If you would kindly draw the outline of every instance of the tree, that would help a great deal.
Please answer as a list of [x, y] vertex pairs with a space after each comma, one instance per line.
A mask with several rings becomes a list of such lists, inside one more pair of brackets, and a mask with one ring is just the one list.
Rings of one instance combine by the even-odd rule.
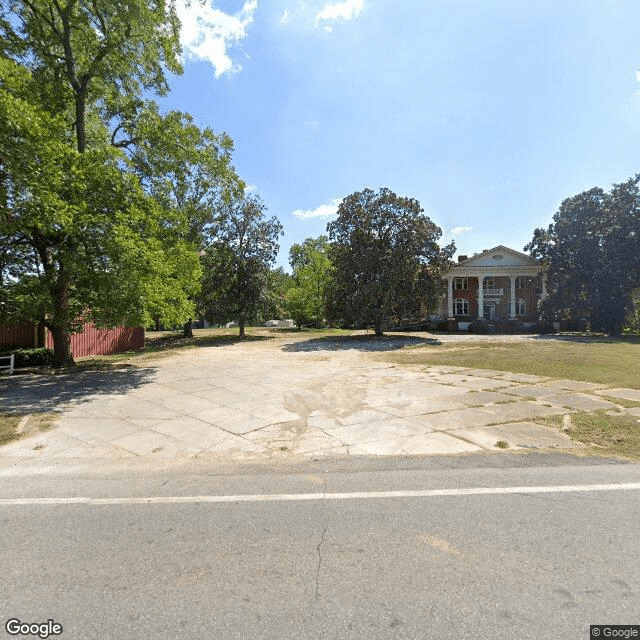
[[56, 366], [72, 363], [68, 336], [89, 320], [105, 326], [128, 322], [137, 324], [150, 322], [150, 308], [159, 309], [166, 319], [178, 319], [191, 310], [186, 297], [199, 277], [198, 256], [182, 235], [183, 219], [174, 212], [169, 216], [155, 201], [144, 194], [137, 179], [121, 170], [122, 153], [107, 145], [80, 153], [66, 141], [67, 128], [63, 118], [54, 116], [31, 99], [34, 91], [33, 79], [29, 71], [9, 60], [0, 59], [3, 80], [0, 86], [0, 180], [2, 187], [0, 226], [0, 254], [2, 258], [2, 295], [0, 315], [4, 320], [21, 321], [27, 319], [44, 324], [52, 331]]
[[140, 104], [143, 92], [152, 91], [164, 96], [168, 91], [165, 69], [180, 74], [179, 20], [172, 2], [149, 2], [145, 0], [9, 0], [0, 11], [0, 34], [5, 54], [31, 69], [52, 112], [64, 113], [71, 121], [78, 151], [83, 153], [93, 142], [92, 122], [96, 115], [91, 110], [97, 107], [102, 120], [126, 121]]
[[615, 334], [620, 332], [626, 315], [633, 307], [632, 297], [640, 271], [640, 208], [639, 175], [622, 184], [614, 185], [610, 192], [595, 188], [565, 199], [547, 229], [535, 229], [532, 241], [524, 249], [547, 265], [548, 295], [541, 306], [541, 316], [547, 320], [582, 320], [589, 328]]
[[272, 306], [266, 313], [272, 318], [282, 319], [290, 317], [288, 298], [289, 291], [295, 286], [295, 282], [292, 276], [285, 271], [282, 266], [270, 270], [270, 283], [268, 287], [272, 294]]
[[[160, 114], [156, 105], [148, 104], [139, 114], [135, 121], [130, 122], [119, 131], [118, 144], [126, 150], [133, 170], [149, 194], [165, 209], [182, 215], [186, 220], [185, 238], [200, 252], [205, 249], [207, 231], [219, 218], [219, 210], [223, 202], [242, 193], [244, 185], [230, 164], [233, 142], [227, 134], [215, 134], [209, 127], [202, 130], [193, 123], [192, 117], [188, 114], [172, 111], [164, 115]], [[192, 337], [192, 317], [184, 322], [184, 337]]]
[[[83, 318], [111, 325], [123, 321], [148, 323], [152, 315], [168, 324], [182, 322], [194, 312], [191, 300], [199, 288], [198, 239], [193, 231], [202, 228], [203, 197], [196, 195], [194, 186], [210, 188], [213, 176], [224, 181], [233, 173], [229, 166], [230, 139], [197, 130], [185, 114], [160, 115], [155, 103], [142, 98], [151, 91], [164, 96], [168, 89], [165, 71], [180, 72], [179, 22], [172, 3], [137, 0], [13, 0], [0, 7], [0, 44], [3, 50], [1, 143], [2, 212], [0, 234], [4, 296], [13, 303], [4, 307], [2, 315], [36, 319], [52, 329], [56, 366], [73, 363], [69, 348], [69, 332], [81, 328]], [[172, 179], [184, 200], [170, 196], [167, 186]], [[31, 124], [17, 117], [16, 108], [30, 114]]]
[[327, 235], [322, 235], [317, 238], [308, 238], [301, 244], [295, 244], [290, 248], [289, 261], [293, 271], [294, 286], [287, 291], [287, 298], [289, 313], [298, 326], [320, 326], [326, 315], [326, 293], [331, 277], [332, 264], [329, 258], [329, 244]]
[[261, 317], [273, 304], [273, 294], [270, 286], [272, 279], [270, 271], [279, 250], [278, 238], [283, 235], [282, 226], [275, 217], [265, 219], [266, 207], [257, 196], [243, 196], [222, 205], [220, 220], [209, 229], [210, 243], [203, 256], [203, 267], [204, 271], [202, 291], [199, 298], [200, 312], [209, 322], [220, 323], [235, 319], [238, 323], [240, 337], [245, 337], [245, 325]]
[[442, 231], [426, 216], [417, 200], [398, 196], [386, 187], [375, 193], [369, 188], [344, 198], [338, 209], [338, 218], [326, 226], [332, 243], [330, 254], [334, 267], [334, 281], [331, 295], [334, 312], [353, 322], [373, 323], [377, 336], [383, 335], [384, 324], [393, 317], [400, 317], [405, 313], [419, 313], [423, 304], [431, 305], [442, 293], [440, 275], [444, 272], [455, 249], [453, 243], [441, 249], [437, 243]]

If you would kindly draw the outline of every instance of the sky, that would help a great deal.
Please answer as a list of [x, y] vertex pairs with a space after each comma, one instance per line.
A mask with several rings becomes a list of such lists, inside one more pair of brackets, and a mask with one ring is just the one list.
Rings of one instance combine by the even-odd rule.
[[503, 244], [521, 252], [537, 227], [547, 227], [563, 199], [596, 186], [607, 189], [640, 171], [640, 2], [634, 0], [197, 0], [177, 0], [182, 29], [184, 75], [170, 78], [172, 93], [159, 101], [164, 108], [190, 112], [198, 124], [230, 135], [234, 142], [233, 164], [241, 178], [250, 185], [285, 227], [277, 265], [287, 268], [289, 245], [325, 233], [341, 199], [355, 191], [388, 187], [397, 194], [418, 199], [428, 216], [443, 230], [442, 243], [454, 240], [459, 254], [469, 255]]

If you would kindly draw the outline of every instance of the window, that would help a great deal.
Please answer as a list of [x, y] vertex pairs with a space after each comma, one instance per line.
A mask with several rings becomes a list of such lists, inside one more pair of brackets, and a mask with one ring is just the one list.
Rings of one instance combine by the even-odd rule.
[[516, 306], [515, 304], [516, 309], [515, 310], [516, 316], [526, 316], [526, 301], [523, 299], [516, 299]]
[[486, 291], [488, 290], [493, 291], [495, 288], [495, 283], [494, 278], [484, 278], [483, 283], [483, 290]]
[[516, 284], [515, 282], [516, 289], [524, 289], [528, 287], [529, 281], [528, 283], [528, 278], [522, 277], [516, 277]]
[[453, 288], [457, 290], [468, 290], [468, 278], [464, 277], [456, 277], [453, 281]]
[[469, 315], [469, 301], [464, 299], [454, 299], [454, 315], [458, 315], [467, 316]]

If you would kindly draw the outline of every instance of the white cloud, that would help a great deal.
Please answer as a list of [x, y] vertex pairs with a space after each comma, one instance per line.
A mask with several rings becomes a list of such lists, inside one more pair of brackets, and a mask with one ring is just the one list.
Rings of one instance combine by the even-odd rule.
[[339, 18], [349, 20], [354, 17], [358, 17], [364, 6], [364, 0], [346, 0], [343, 2], [331, 4], [326, 4], [316, 15], [316, 22], [323, 20], [335, 20]]
[[640, 70], [636, 70], [635, 75], [636, 81], [640, 82]]
[[282, 24], [286, 24], [289, 20], [290, 18], [288, 10], [286, 8], [280, 20], [281, 25]]
[[241, 10], [235, 14], [229, 15], [214, 7], [212, 0], [208, 0], [203, 4], [197, 1], [178, 0], [177, 10], [181, 23], [181, 43], [187, 57], [208, 61], [214, 67], [216, 79], [225, 73], [241, 71], [242, 66], [232, 60], [228, 52], [228, 47], [246, 37], [247, 33], [247, 28], [253, 21], [253, 16], [258, 4], [258, 0], [246, 0]]
[[294, 216], [300, 219], [320, 218], [329, 217], [336, 215], [338, 207], [341, 201], [338, 197], [331, 200], [329, 204], [323, 204], [312, 210], [297, 210], [293, 212]]
[[465, 226], [459, 226], [452, 228], [450, 231], [451, 234], [456, 235], [469, 232], [473, 230], [473, 227]]

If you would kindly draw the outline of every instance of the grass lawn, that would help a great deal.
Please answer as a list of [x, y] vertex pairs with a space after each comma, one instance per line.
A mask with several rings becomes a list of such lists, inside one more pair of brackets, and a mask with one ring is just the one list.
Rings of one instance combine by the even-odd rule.
[[49, 430], [55, 422], [57, 418], [57, 414], [31, 414], [20, 432], [17, 432], [24, 415], [0, 413], [0, 446], [5, 445], [13, 441], [21, 439], [35, 434], [35, 433]]
[[[590, 454], [601, 455], [620, 456], [640, 461], [640, 417], [632, 415], [603, 411], [591, 412], [593, 413], [582, 412], [571, 414], [569, 424], [564, 428], [572, 440], [584, 443], [587, 447], [584, 452]], [[537, 418], [535, 422], [540, 422], [555, 426], [559, 428], [563, 426], [563, 416], [549, 416], [542, 418]]]
[[401, 364], [424, 365], [444, 365], [496, 370], [599, 383], [615, 386], [640, 389], [640, 340], [636, 336], [615, 338], [590, 338], [531, 340], [519, 342], [468, 342], [448, 343], [432, 346], [409, 347], [386, 354], [383, 359]]

